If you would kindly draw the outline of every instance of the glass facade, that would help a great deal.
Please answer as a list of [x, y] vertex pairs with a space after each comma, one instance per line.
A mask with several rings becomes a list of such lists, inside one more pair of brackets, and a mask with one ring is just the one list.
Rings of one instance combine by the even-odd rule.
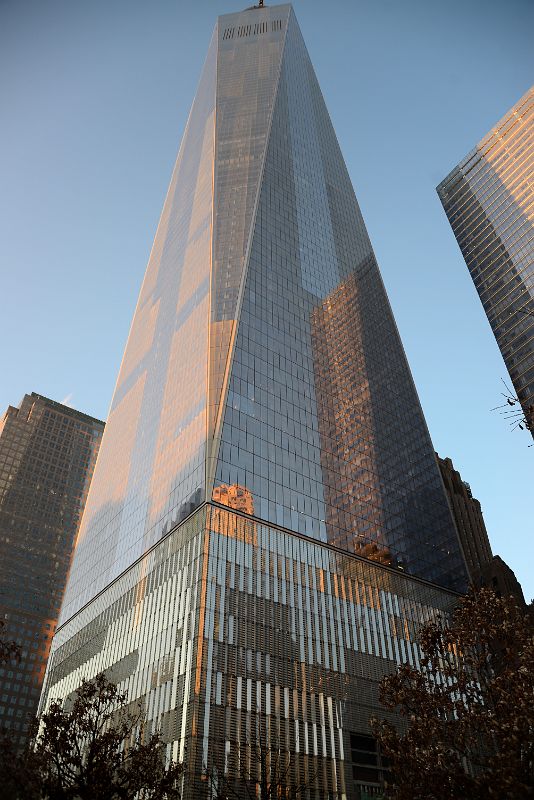
[[397, 663], [417, 660], [416, 629], [420, 622], [446, 610], [466, 583], [466, 568], [421, 408], [361, 214], [300, 30], [289, 4], [227, 15], [218, 19], [173, 176], [129, 337], [80, 534], [42, 702], [73, 692], [81, 680], [103, 669], [144, 706], [150, 725], [162, 728], [171, 755], [188, 761], [186, 797], [212, 793], [207, 774], [238, 782], [243, 769], [254, 780], [253, 738], [285, 761], [290, 780], [313, 784], [312, 797], [360, 797], [361, 762], [353, 768], [351, 737], [369, 736], [368, 718], [377, 708], [378, 679]]
[[534, 164], [534, 87], [532, 87], [477, 146], [460, 163], [437, 188], [438, 193], [463, 255], [496, 339], [527, 421], [534, 436], [534, 193], [532, 183]]
[[232, 359], [214, 485], [241, 485], [251, 492], [257, 517], [388, 563], [446, 585], [460, 589], [465, 579], [463, 562], [425, 422], [371, 246], [339, 147], [295, 17], [289, 14], [275, 102], [273, 110]]
[[213, 180], [217, 34], [215, 30], [179, 152], [130, 331], [81, 528], [62, 610], [62, 619], [66, 619], [144, 553], [174, 523], [187, 515], [204, 498], [207, 418], [207, 363], [209, 343], [210, 274], [213, 204]]
[[380, 712], [377, 682], [397, 664], [418, 664], [421, 655], [416, 641], [419, 625], [449, 611], [456, 596], [431, 584], [294, 533], [252, 520], [246, 513], [205, 504], [62, 627], [55, 636], [44, 697], [65, 697], [75, 690], [82, 679], [103, 671], [129, 693], [130, 701], [140, 702], [150, 730], [160, 729], [170, 754], [185, 761], [187, 769], [183, 798], [213, 797], [216, 787], [235, 790], [234, 797], [250, 797], [250, 783], [259, 780], [258, 739], [270, 770], [282, 758], [286, 785], [305, 785], [309, 798], [359, 798], [377, 790], [378, 769], [363, 769], [354, 740], [369, 735], [368, 717]]
[[217, 23], [170, 185], [122, 363], [62, 611], [62, 621], [74, 613], [221, 486], [241, 486], [251, 493], [257, 517], [379, 560], [455, 589], [465, 585], [465, 568], [426, 425], [354, 192], [304, 43], [291, 7], [282, 5], [223, 16]]
[[21, 646], [21, 662], [0, 666], [0, 728], [8, 729], [13, 740], [22, 741], [28, 726], [28, 715], [36, 712], [52, 638], [58, 618], [74, 544], [105, 423], [32, 392], [24, 397], [19, 408], [10, 406], [0, 422], [0, 617], [6, 622], [5, 636]]

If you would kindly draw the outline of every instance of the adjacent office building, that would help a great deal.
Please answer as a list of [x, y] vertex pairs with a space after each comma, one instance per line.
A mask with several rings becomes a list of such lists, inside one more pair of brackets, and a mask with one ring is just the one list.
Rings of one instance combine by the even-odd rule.
[[520, 606], [524, 606], [525, 602], [522, 588], [513, 571], [499, 555], [493, 555], [480, 503], [472, 494], [470, 484], [463, 480], [450, 458], [441, 458], [436, 454], [439, 466], [465, 557], [471, 584], [476, 587], [486, 586], [493, 589], [499, 596], [514, 596]]
[[460, 540], [465, 556], [471, 583], [478, 585], [482, 569], [490, 562], [493, 556], [484, 520], [480, 503], [473, 495], [469, 483], [463, 480], [450, 458], [441, 458], [437, 456], [439, 466], [449, 501], [452, 509]]
[[186, 797], [205, 797], [227, 781], [243, 795], [243, 776], [253, 781], [259, 778], [258, 742], [271, 764], [283, 762], [288, 784], [307, 784], [311, 797], [356, 798], [379, 787], [385, 766], [369, 733], [368, 717], [379, 712], [377, 681], [400, 662], [418, 663], [417, 630], [419, 623], [447, 610], [467, 584], [467, 570], [419, 401], [362, 217], [317, 80], [291, 6], [281, 5], [222, 16], [217, 22], [169, 188], [129, 336], [83, 520], [41, 702], [73, 692], [83, 678], [104, 670], [143, 707], [149, 728], [161, 728], [170, 756], [187, 761]]
[[32, 392], [25, 396], [18, 408], [10, 405], [0, 422], [0, 616], [6, 623], [5, 634], [8, 639], [17, 641], [21, 648], [21, 660], [0, 666], [0, 728], [8, 729], [13, 740], [21, 742], [28, 728], [28, 716], [36, 713], [51, 642], [59, 614], [73, 547], [105, 423]]
[[534, 436], [534, 190], [532, 177], [534, 169], [534, 87], [532, 87], [503, 118], [436, 188], [479, 295], [508, 370], [528, 427]]

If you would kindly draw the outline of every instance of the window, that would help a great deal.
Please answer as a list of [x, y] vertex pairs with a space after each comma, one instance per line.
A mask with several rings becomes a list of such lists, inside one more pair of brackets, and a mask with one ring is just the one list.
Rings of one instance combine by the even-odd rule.
[[358, 788], [360, 798], [372, 797], [381, 794], [381, 790], [389, 775], [389, 761], [382, 755], [375, 739], [367, 735], [351, 733], [350, 737], [353, 778]]

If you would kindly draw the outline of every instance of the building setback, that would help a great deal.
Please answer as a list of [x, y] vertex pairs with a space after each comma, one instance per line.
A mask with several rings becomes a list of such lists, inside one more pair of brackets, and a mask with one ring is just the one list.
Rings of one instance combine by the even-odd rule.
[[534, 87], [532, 87], [482, 140], [436, 188], [461, 250], [500, 349], [529, 428], [534, 437], [534, 190], [532, 178], [534, 170]]
[[291, 6], [281, 5], [222, 16], [217, 22], [169, 188], [129, 336], [82, 525], [41, 702], [73, 692], [82, 680], [104, 669], [144, 708], [149, 727], [161, 729], [170, 754], [188, 764], [184, 797], [206, 797], [213, 791], [207, 773], [245, 797], [243, 778], [258, 780], [258, 747], [284, 763], [288, 784], [309, 783], [311, 797], [355, 798], [379, 785], [384, 768], [369, 736], [369, 716], [379, 712], [377, 681], [397, 664], [419, 659], [416, 637], [419, 623], [447, 610], [467, 584], [467, 570], [422, 411], [362, 217], [313, 68]]
[[20, 662], [0, 666], [0, 728], [8, 729], [13, 740], [22, 741], [28, 726], [28, 716], [36, 713], [50, 647], [62, 600], [76, 532], [78, 528], [101, 439], [104, 423], [45, 397], [33, 393], [24, 397], [19, 408], [9, 406], [0, 423], [0, 617], [6, 622], [5, 637], [18, 642], [22, 650]]

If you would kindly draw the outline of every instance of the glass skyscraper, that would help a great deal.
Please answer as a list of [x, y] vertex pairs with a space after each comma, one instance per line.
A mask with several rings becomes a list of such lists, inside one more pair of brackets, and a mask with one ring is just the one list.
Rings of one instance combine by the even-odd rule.
[[105, 424], [76, 410], [32, 392], [24, 397], [19, 407], [10, 406], [0, 420], [0, 617], [6, 624], [5, 636], [9, 640], [15, 640], [21, 648], [21, 660], [0, 665], [0, 729], [8, 730], [10, 740], [24, 742], [28, 728], [28, 715], [36, 712], [53, 635], [58, 618], [74, 544]]
[[534, 88], [533, 86], [439, 185], [437, 191], [463, 255], [505, 362], [528, 425], [534, 437], [534, 193], [532, 179], [534, 168]]
[[362, 786], [378, 784], [382, 762], [361, 763], [370, 714], [377, 709], [377, 680], [398, 662], [417, 662], [416, 625], [449, 607], [467, 580], [465, 563], [420, 405], [365, 227], [326, 107], [291, 5], [281, 5], [222, 16], [217, 22], [176, 163], [131, 328], [78, 541], [42, 701], [70, 693], [84, 677], [104, 669], [144, 706], [149, 725], [161, 728], [173, 756], [188, 760], [187, 796], [208, 791], [207, 773], [231, 780], [255, 779], [254, 740], [288, 758], [288, 781], [307, 781], [316, 797], [358, 797]]

